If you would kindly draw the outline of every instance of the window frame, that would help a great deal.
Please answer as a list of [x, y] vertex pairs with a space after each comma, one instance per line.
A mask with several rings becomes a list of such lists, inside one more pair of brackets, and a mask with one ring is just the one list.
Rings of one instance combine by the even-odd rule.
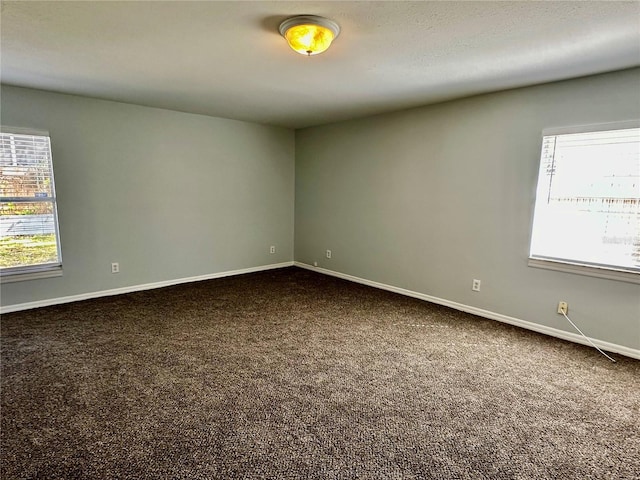
[[618, 130], [634, 128], [640, 128], [640, 119], [605, 123], [547, 128], [543, 130], [540, 139], [540, 147], [534, 198], [531, 219], [529, 242], [528, 266], [536, 268], [607, 279], [631, 283], [640, 284], [640, 272], [622, 269], [614, 266], [587, 264], [566, 260], [546, 258], [539, 256], [532, 255], [531, 249], [533, 241], [536, 204], [537, 200], [538, 184], [541, 180], [540, 173], [540, 168], [542, 161], [542, 153], [544, 142], [544, 137], [551, 136]]
[[53, 154], [51, 144], [51, 136], [48, 131], [29, 128], [0, 125], [0, 132], [7, 134], [40, 136], [47, 137], [49, 144], [49, 156], [51, 163], [50, 177], [51, 179], [51, 196], [45, 199], [24, 197], [26, 201], [18, 197], [0, 197], [5, 201], [9, 200], [20, 203], [35, 202], [47, 202], [52, 204], [54, 230], [58, 260], [56, 263], [37, 264], [24, 266], [0, 268], [0, 284], [54, 277], [62, 276], [63, 272], [63, 264], [61, 243], [58, 214], [57, 199], [54, 174], [53, 159]]

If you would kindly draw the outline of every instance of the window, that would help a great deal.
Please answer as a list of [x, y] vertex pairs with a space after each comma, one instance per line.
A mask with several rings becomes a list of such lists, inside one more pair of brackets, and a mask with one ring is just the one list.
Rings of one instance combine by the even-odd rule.
[[0, 270], [3, 282], [61, 275], [61, 254], [58, 227], [56, 201], [49, 133], [43, 132], [25, 131], [13, 128], [7, 130], [3, 127], [0, 137]]
[[640, 283], [640, 121], [623, 123], [550, 130], [544, 132], [533, 223], [529, 265], [533, 266], [616, 279]]

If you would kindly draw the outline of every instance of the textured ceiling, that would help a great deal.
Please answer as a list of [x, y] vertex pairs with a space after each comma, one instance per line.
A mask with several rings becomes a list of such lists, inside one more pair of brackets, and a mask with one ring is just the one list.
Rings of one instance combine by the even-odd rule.
[[[312, 2], [243, 2], [142, 1], [138, 2], [1, 2], [1, 74], [3, 83], [44, 89], [222, 117], [298, 128], [441, 101], [479, 93], [640, 66], [640, 2]], [[276, 30], [281, 20], [296, 14], [322, 15], [338, 21], [343, 31], [325, 54], [307, 58], [291, 51]]]

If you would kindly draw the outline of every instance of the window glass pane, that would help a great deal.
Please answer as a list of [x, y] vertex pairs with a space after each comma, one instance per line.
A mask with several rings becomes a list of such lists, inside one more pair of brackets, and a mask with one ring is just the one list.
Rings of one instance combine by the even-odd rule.
[[51, 162], [48, 137], [28, 135], [1, 134], [0, 139], [0, 168], [2, 172], [0, 187], [0, 197], [53, 197]]
[[546, 260], [555, 260], [594, 266], [634, 271], [640, 270], [640, 128], [548, 136], [544, 137], [536, 201], [531, 247], [531, 257]]
[[59, 264], [54, 221], [53, 206], [50, 202], [44, 203], [21, 203], [17, 204], [5, 203], [0, 203], [0, 232], [2, 233], [0, 241], [0, 267], [7, 268], [46, 264]]

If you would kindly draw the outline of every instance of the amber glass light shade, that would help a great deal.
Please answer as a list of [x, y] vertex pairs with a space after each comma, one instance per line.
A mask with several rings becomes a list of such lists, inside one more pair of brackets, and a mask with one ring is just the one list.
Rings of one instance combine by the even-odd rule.
[[294, 51], [304, 55], [315, 55], [323, 52], [327, 50], [339, 32], [339, 28], [336, 23], [322, 17], [308, 16], [302, 16], [300, 17], [294, 17], [284, 21], [280, 26], [280, 32]]
[[328, 49], [334, 37], [333, 33], [327, 28], [316, 25], [300, 25], [291, 28], [285, 33], [285, 37], [290, 47], [295, 51], [302, 54], [313, 55], [321, 53]]

